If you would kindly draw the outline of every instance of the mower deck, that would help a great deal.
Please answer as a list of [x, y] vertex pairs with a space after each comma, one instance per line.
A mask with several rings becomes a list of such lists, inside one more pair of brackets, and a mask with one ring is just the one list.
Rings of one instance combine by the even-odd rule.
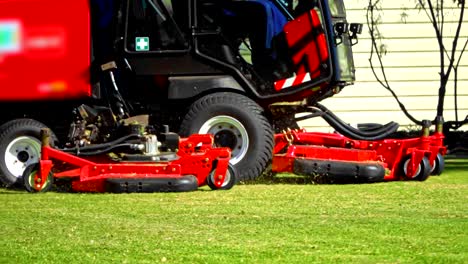
[[291, 131], [275, 135], [275, 145], [272, 169], [275, 172], [286, 172], [317, 177], [328, 182], [340, 183], [347, 182], [371, 182], [401, 180], [426, 180], [430, 174], [438, 175], [442, 172], [444, 165], [443, 155], [447, 152], [443, 144], [444, 135], [440, 131], [429, 136], [429, 128], [425, 127], [421, 136], [417, 138], [401, 139], [363, 140], [354, 140], [338, 134], [306, 132], [302, 130]]
[[195, 190], [200, 186], [208, 184], [212, 189], [227, 189], [232, 187], [235, 182], [235, 171], [229, 166], [230, 152], [229, 148], [212, 148], [213, 139], [211, 135], [194, 135], [185, 139], [181, 139], [178, 152], [172, 160], [162, 161], [117, 161], [107, 155], [102, 155], [83, 158], [54, 148], [48, 145], [47, 139], [43, 140], [41, 159], [39, 163], [27, 168], [23, 176], [26, 189], [33, 192], [48, 191], [54, 181], [71, 181], [71, 190], [78, 192], [172, 192], [191, 191]]

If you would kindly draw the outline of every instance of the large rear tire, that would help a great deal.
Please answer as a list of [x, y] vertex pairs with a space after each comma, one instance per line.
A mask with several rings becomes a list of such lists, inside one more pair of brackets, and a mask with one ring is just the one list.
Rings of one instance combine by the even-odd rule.
[[[39, 162], [41, 151], [40, 132], [42, 128], [47, 128], [47, 126], [42, 123], [32, 119], [16, 119], [6, 123], [0, 127], [0, 181], [8, 187], [18, 184], [22, 184], [22, 176], [25, 169], [30, 165]], [[55, 137], [53, 134], [53, 141], [55, 141]]]
[[258, 177], [265, 169], [272, 158], [273, 140], [273, 131], [271, 126], [264, 114], [263, 109], [253, 101], [245, 96], [233, 93], [225, 92], [206, 95], [193, 103], [181, 124], [180, 135], [185, 136], [198, 133], [203, 134], [213, 134], [215, 139], [215, 146], [230, 147], [232, 151], [230, 164], [231, 163], [239, 174], [238, 180], [252, 180]]

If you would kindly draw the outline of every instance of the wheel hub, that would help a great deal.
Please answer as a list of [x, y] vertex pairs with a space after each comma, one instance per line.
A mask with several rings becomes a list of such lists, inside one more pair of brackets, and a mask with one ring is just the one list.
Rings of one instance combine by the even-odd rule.
[[26, 151], [20, 151], [17, 156], [17, 158], [19, 161], [25, 163], [23, 162], [27, 162], [30, 157], [29, 153]]
[[409, 159], [405, 161], [403, 168], [404, 168], [404, 172], [407, 177], [411, 179], [413, 179], [419, 175], [421, 171], [421, 166], [419, 163], [417, 168], [416, 171], [412, 174], [414, 175], [409, 175], [408, 169], [409, 165], [410, 159]]
[[223, 130], [215, 134], [214, 139], [215, 137], [215, 143], [217, 146], [226, 147], [233, 149], [237, 146], [238, 142], [238, 141], [235, 134], [228, 130]]
[[206, 121], [200, 128], [199, 133], [204, 134], [210, 134], [214, 135], [215, 143], [218, 146], [225, 147], [229, 147], [231, 150], [231, 158], [230, 163], [234, 165], [241, 161], [245, 156], [249, 147], [249, 140], [247, 131], [243, 125], [240, 121], [230, 116], [226, 116], [216, 116]]
[[41, 151], [41, 145], [39, 140], [33, 137], [27, 136], [22, 136], [16, 138], [10, 142], [6, 149], [5, 154], [5, 164], [8, 170], [13, 176], [17, 177], [21, 177], [26, 167], [31, 164], [38, 163]]

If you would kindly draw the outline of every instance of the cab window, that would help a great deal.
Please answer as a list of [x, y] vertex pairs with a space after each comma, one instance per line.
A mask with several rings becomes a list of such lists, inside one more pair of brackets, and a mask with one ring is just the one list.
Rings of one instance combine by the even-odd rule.
[[174, 10], [172, 5], [172, 1], [167, 0], [163, 1], [159, 0], [129, 0], [127, 6], [127, 18], [125, 47], [128, 52], [155, 52], [178, 51], [187, 49], [187, 43], [178, 25], [174, 19]]

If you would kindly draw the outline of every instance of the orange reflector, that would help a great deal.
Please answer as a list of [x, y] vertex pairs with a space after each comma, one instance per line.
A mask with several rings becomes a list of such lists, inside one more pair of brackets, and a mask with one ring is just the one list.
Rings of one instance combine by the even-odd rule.
[[40, 83], [38, 86], [38, 91], [41, 93], [53, 93], [62, 92], [66, 90], [68, 85], [67, 84], [65, 81], [53, 81], [55, 82], [44, 83]]

